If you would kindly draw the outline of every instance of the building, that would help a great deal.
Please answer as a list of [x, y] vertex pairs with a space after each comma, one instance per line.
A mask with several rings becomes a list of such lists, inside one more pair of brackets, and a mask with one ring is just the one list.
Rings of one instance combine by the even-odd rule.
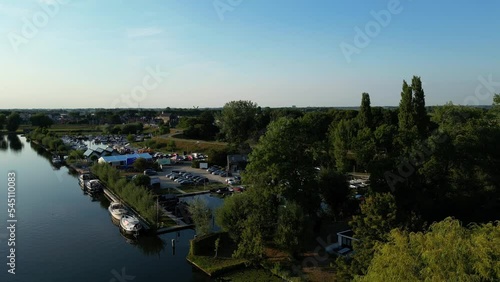
[[248, 156], [246, 155], [228, 155], [227, 158], [227, 172], [233, 173], [235, 172], [239, 172], [240, 170], [244, 170], [248, 162]]
[[109, 164], [114, 167], [123, 168], [127, 168], [133, 165], [134, 161], [139, 158], [142, 158], [148, 160], [146, 161], [151, 161], [153, 160], [152, 156], [148, 153], [143, 153], [141, 154], [129, 154], [125, 155], [109, 156], [105, 156], [101, 157], [98, 159], [98, 163], [105, 163]]
[[350, 256], [353, 252], [353, 241], [358, 241], [359, 239], [354, 238], [354, 232], [351, 230], [344, 230], [346, 231], [338, 232], [337, 235], [337, 243], [331, 245], [326, 247], [325, 250], [330, 254], [335, 254], [341, 256]]
[[118, 151], [115, 149], [111, 147], [104, 145], [100, 145], [92, 149], [87, 149], [84, 153], [84, 157], [87, 158], [92, 158], [90, 157], [95, 156], [98, 158], [105, 156], [115, 156], [120, 155]]

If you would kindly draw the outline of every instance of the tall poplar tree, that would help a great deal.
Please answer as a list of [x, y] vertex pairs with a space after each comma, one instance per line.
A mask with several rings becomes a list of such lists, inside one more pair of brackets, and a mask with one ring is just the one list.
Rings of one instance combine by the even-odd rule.
[[401, 95], [401, 99], [399, 107], [399, 111], [398, 115], [399, 121], [399, 131], [406, 131], [411, 130], [414, 124], [414, 115], [412, 99], [412, 89], [404, 79], [403, 83]]
[[413, 100], [412, 100], [414, 115], [414, 121], [420, 136], [423, 137], [427, 136], [428, 124], [429, 118], [428, 120], [427, 112], [425, 106], [425, 98], [424, 91], [422, 85], [421, 78], [417, 76], [413, 76], [412, 81], [411, 88], [413, 92]]
[[358, 121], [361, 128], [371, 128], [373, 125], [373, 117], [371, 107], [370, 97], [368, 93], [362, 93], [362, 98], [360, 110], [358, 114]]

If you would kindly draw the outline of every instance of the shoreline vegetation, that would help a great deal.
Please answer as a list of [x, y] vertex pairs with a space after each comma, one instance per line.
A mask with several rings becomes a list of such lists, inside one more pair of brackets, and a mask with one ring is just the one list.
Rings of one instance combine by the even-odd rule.
[[[500, 233], [500, 188], [498, 179], [500, 127], [500, 94], [494, 94], [492, 107], [472, 107], [449, 104], [427, 107], [421, 77], [413, 76], [410, 81], [403, 81], [399, 107], [371, 107], [369, 93], [362, 93], [360, 107], [347, 109], [323, 108], [263, 108], [251, 101], [230, 101], [221, 109], [194, 110], [189, 116], [164, 115], [154, 110], [100, 110], [85, 117], [101, 124], [113, 121], [111, 125], [71, 127], [35, 130], [35, 139], [50, 150], [65, 152], [57, 138], [60, 133], [101, 129], [101, 134], [124, 134], [132, 146], [139, 146], [153, 152], [207, 152], [209, 164], [231, 167], [241, 172], [245, 192], [225, 198], [222, 205], [215, 211], [215, 221], [224, 235], [228, 234], [233, 243], [217, 243], [202, 236], [204, 223], [194, 220], [198, 237], [187, 259], [213, 275], [246, 261], [245, 270], [252, 271], [249, 265], [274, 273], [289, 281], [323, 281], [327, 280], [366, 281], [383, 277], [395, 280], [471, 280], [496, 281], [500, 279], [500, 268], [494, 263], [500, 255], [498, 238]], [[154, 198], [146, 192], [142, 194], [123, 180], [118, 172], [105, 167], [96, 166], [92, 169], [107, 185], [124, 194], [153, 223]], [[9, 112], [9, 131], [19, 129], [19, 114]], [[239, 155], [244, 162], [232, 163], [227, 158], [233, 154]], [[430, 255], [444, 253], [455, 260], [445, 260]], [[198, 252], [196, 245], [205, 245], [206, 252]], [[152, 134], [153, 138], [141, 140], [145, 133]], [[411, 265], [400, 265], [401, 261], [410, 261]], [[40, 122], [48, 119], [37, 115]], [[432, 259], [424, 260], [424, 253]], [[324, 228], [329, 224], [339, 227]]]

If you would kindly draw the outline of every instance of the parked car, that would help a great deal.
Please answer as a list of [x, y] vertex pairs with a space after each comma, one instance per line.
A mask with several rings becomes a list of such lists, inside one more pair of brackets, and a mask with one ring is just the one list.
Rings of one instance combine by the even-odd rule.
[[144, 175], [152, 176], [154, 175], [158, 175], [158, 174], [155, 170], [151, 169], [147, 169], [144, 171]]

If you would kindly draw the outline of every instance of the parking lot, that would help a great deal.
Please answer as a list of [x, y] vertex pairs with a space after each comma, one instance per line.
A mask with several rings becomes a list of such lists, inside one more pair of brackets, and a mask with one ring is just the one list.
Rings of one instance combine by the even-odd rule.
[[174, 165], [170, 167], [164, 168], [162, 172], [158, 172], [158, 176], [161, 181], [161, 189], [176, 188], [182, 189], [180, 184], [171, 180], [165, 176], [173, 171], [181, 171], [189, 173], [195, 176], [199, 176], [207, 178], [209, 181], [209, 183], [217, 183], [226, 184], [225, 180], [231, 177], [222, 177], [217, 175], [213, 175], [205, 170], [207, 169], [192, 168], [190, 162], [186, 162], [186, 163]]

